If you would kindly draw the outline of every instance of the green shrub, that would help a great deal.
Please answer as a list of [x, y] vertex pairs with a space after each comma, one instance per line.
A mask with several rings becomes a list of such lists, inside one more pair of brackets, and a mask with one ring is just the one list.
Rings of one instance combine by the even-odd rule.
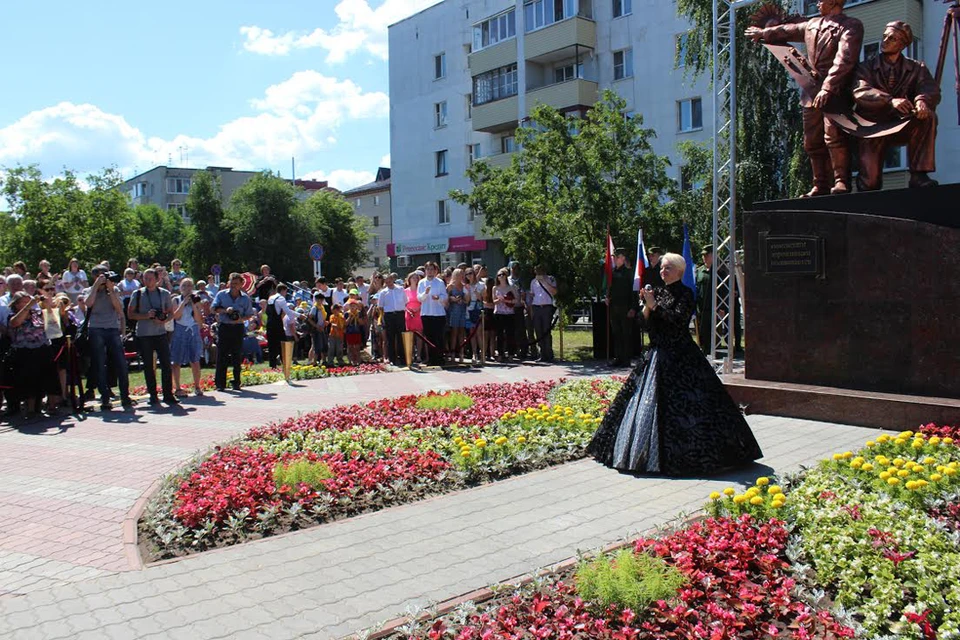
[[551, 404], [571, 407], [576, 412], [602, 416], [623, 385], [623, 379], [605, 378], [573, 379], [555, 387], [547, 396]]
[[669, 565], [661, 558], [642, 553], [637, 555], [631, 549], [622, 549], [614, 556], [603, 556], [590, 562], [582, 561], [575, 575], [576, 588], [581, 597], [604, 608], [613, 605], [639, 612], [655, 601], [672, 597], [684, 583], [684, 577], [677, 569]]
[[468, 409], [472, 407], [474, 403], [473, 399], [461, 393], [452, 392], [440, 395], [431, 394], [418, 399], [416, 407], [422, 410], [439, 410]]
[[273, 471], [273, 478], [277, 487], [288, 486], [295, 491], [301, 484], [305, 484], [316, 490], [324, 490], [323, 481], [334, 477], [333, 473], [324, 462], [313, 462], [302, 458], [289, 463], [278, 462]]

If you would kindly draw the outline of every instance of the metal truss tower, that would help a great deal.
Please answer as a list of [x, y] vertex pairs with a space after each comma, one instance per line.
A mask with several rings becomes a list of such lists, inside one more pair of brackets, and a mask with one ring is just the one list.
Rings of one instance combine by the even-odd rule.
[[717, 370], [727, 374], [731, 372], [734, 353], [734, 316], [736, 291], [735, 284], [737, 263], [736, 220], [736, 137], [737, 133], [736, 110], [736, 9], [754, 4], [759, 0], [713, 0], [713, 74], [712, 78], [714, 131], [713, 180], [712, 204], [713, 208], [712, 236], [714, 251], [714, 263], [712, 288], [714, 300], [712, 318], [702, 320], [712, 322], [711, 357]]

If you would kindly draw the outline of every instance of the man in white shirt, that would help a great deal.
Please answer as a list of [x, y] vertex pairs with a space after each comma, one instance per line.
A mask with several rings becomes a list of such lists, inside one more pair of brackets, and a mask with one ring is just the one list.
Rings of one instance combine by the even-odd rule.
[[322, 303], [328, 316], [332, 305], [332, 294], [333, 292], [329, 287], [324, 277], [320, 277], [315, 280], [315, 290], [322, 295]]
[[542, 264], [535, 267], [535, 277], [531, 284], [530, 290], [532, 297], [531, 305], [533, 326], [537, 343], [540, 350], [540, 357], [536, 360], [540, 362], [554, 362], [551, 328], [555, 305], [554, 300], [557, 290], [557, 285], [554, 277], [547, 275], [546, 268]]
[[426, 277], [419, 283], [417, 292], [418, 298], [421, 303], [421, 316], [423, 324], [425, 337], [428, 342], [428, 346], [429, 364], [437, 366], [442, 366], [444, 360], [443, 355], [444, 329], [446, 321], [447, 290], [443, 281], [437, 277], [440, 267], [434, 262], [426, 262]]
[[369, 292], [370, 286], [366, 284], [363, 276], [356, 276], [356, 284], [355, 288], [359, 291], [362, 303], [364, 307], [369, 307]]
[[332, 293], [332, 304], [343, 306], [348, 296], [348, 292], [344, 288], [343, 280], [341, 278], [337, 278], [335, 282], [335, 288]]
[[288, 288], [286, 284], [280, 283], [273, 294], [268, 298], [266, 311], [267, 319], [267, 336], [270, 365], [273, 369], [281, 364], [281, 347], [285, 334], [283, 319], [287, 317], [295, 321], [297, 317], [295, 311], [291, 309], [286, 299]]
[[401, 336], [405, 328], [406, 294], [402, 286], [397, 286], [396, 281], [399, 276], [395, 273], [390, 273], [385, 278], [385, 288], [379, 293], [378, 306], [384, 311], [384, 327], [386, 334], [386, 350], [389, 361], [396, 366], [402, 366], [401, 359], [403, 353]]

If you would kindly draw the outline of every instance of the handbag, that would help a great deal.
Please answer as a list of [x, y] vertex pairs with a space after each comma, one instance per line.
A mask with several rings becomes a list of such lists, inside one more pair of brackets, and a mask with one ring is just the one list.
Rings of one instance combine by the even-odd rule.
[[77, 331], [74, 341], [75, 348], [81, 353], [86, 354], [89, 347], [89, 325], [91, 314], [88, 312], [85, 316], [83, 322]]

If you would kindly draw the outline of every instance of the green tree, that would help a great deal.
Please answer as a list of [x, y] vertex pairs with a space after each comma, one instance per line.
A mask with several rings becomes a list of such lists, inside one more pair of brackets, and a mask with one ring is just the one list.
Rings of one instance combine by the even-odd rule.
[[309, 233], [302, 238], [298, 238], [295, 250], [298, 255], [306, 256], [310, 245], [315, 242], [324, 246], [323, 273], [335, 276], [345, 276], [368, 259], [366, 246], [369, 236], [366, 221], [355, 214], [352, 206], [339, 195], [324, 191], [318, 191], [301, 204], [302, 214], [305, 219]]
[[[177, 212], [170, 210], [165, 210], [156, 205], [151, 204], [134, 206], [133, 213], [138, 234], [134, 255], [145, 264], [157, 262], [168, 266], [174, 258], [180, 255], [181, 247], [185, 246], [186, 228], [182, 217]], [[194, 275], [200, 276], [205, 275], [195, 271]]]
[[[793, 82], [778, 62], [761, 46], [747, 40], [742, 34], [758, 8], [754, 6], [737, 10], [736, 54], [737, 68], [736, 90], [739, 97], [737, 108], [738, 197], [740, 210], [749, 209], [753, 202], [799, 196], [809, 188], [810, 174], [802, 147], [802, 121], [798, 92]], [[712, 70], [712, 0], [677, 0], [678, 13], [691, 21], [692, 27], [686, 37], [686, 45], [683, 50], [685, 69], [695, 77]], [[782, 0], [767, 0], [765, 11], [771, 11], [770, 5], [784, 11], [792, 4]]]
[[301, 211], [297, 197], [298, 190], [287, 181], [269, 172], [262, 172], [234, 192], [226, 216], [226, 225], [232, 236], [235, 249], [228, 262], [244, 270], [256, 271], [261, 263], [269, 264], [275, 274], [282, 278], [295, 278], [305, 271], [309, 263], [308, 248], [311, 243], [309, 227]]
[[713, 156], [712, 147], [704, 143], [683, 142], [677, 146], [681, 157], [682, 172], [687, 188], [677, 189], [667, 207], [670, 213], [666, 218], [670, 220], [670, 228], [662, 230], [660, 235], [671, 237], [663, 245], [677, 252], [682, 245], [682, 225], [687, 224], [695, 257], [702, 247], [712, 243], [712, 164]]
[[539, 104], [532, 113], [530, 125], [518, 129], [516, 135], [520, 148], [509, 167], [493, 168], [481, 160], [467, 170], [474, 187], [470, 194], [456, 190], [450, 194], [457, 201], [475, 208], [485, 216], [485, 227], [502, 238], [507, 252], [528, 264], [543, 263], [562, 282], [558, 302], [562, 305], [595, 291], [601, 282], [601, 266], [608, 229], [617, 243], [634, 247], [637, 228], [662, 219], [669, 211], [662, 205], [673, 185], [666, 172], [669, 160], [654, 153], [651, 144], [655, 132], [642, 126], [641, 117], [625, 118], [626, 103], [612, 91], [605, 91], [600, 101], [582, 119], [571, 119], [549, 106]]
[[207, 171], [200, 171], [193, 175], [190, 192], [186, 201], [186, 208], [192, 222], [185, 230], [181, 247], [181, 258], [186, 264], [187, 272], [195, 274], [207, 274], [212, 264], [223, 264], [225, 272], [232, 269], [231, 264], [235, 264], [233, 238], [225, 223], [225, 215], [222, 204], [222, 191], [219, 177]]

